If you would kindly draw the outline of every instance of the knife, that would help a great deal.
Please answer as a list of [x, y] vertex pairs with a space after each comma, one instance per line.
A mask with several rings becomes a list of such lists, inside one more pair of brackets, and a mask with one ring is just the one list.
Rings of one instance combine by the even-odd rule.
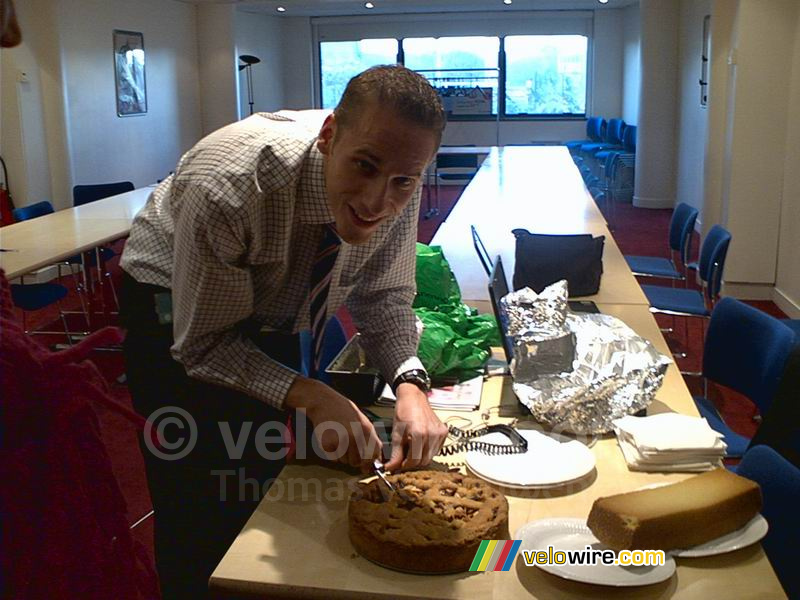
[[373, 471], [389, 489], [392, 493], [396, 493], [398, 491], [393, 484], [386, 478], [384, 468], [384, 464], [377, 458], [373, 463]]

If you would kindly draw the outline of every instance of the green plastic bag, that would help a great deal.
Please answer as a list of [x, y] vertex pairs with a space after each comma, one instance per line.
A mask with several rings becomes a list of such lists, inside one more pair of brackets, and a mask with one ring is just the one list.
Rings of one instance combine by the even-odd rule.
[[478, 315], [476, 310], [472, 309], [461, 302], [460, 289], [440, 247], [417, 243], [416, 279], [417, 293], [413, 306], [424, 327], [419, 346], [418, 355], [426, 369], [432, 377], [443, 376], [454, 376], [461, 380], [471, 377], [485, 365], [491, 353], [490, 347], [501, 345], [500, 333], [493, 315]]
[[440, 247], [416, 243], [416, 276], [417, 294], [413, 304], [414, 308], [424, 308], [436, 309], [440, 306], [460, 304], [461, 300], [460, 289]]

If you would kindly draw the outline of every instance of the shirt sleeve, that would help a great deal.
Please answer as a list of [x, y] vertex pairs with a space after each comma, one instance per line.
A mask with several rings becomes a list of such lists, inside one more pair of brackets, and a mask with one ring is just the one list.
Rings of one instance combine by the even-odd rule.
[[183, 364], [189, 376], [200, 380], [234, 389], [283, 410], [287, 393], [298, 373], [266, 356], [248, 336], [254, 303], [252, 275], [246, 263], [247, 243], [251, 233], [246, 209], [223, 202], [221, 198], [237, 193], [233, 188], [227, 189], [216, 182], [211, 185], [201, 181], [187, 185], [181, 193], [179, 214], [175, 223], [174, 250], [174, 266], [172, 280], [174, 344], [172, 350], [173, 357]]
[[414, 368], [424, 368], [416, 356], [418, 341], [416, 318], [412, 305], [416, 292], [416, 250], [417, 222], [421, 192], [418, 192], [394, 224], [385, 242], [370, 258], [365, 265], [358, 284], [346, 302], [355, 324], [362, 337], [363, 346], [387, 381], [392, 382], [401, 372]]

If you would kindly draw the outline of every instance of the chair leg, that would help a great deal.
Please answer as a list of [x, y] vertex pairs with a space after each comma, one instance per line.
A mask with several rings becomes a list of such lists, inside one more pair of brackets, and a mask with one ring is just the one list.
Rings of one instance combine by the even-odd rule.
[[151, 510], [141, 517], [134, 522], [129, 528], [129, 530], [133, 530], [134, 529], [143, 523], [149, 518], [154, 515], [154, 510], [151, 509]]
[[[77, 295], [81, 304], [81, 309], [86, 325], [86, 330], [83, 332], [78, 332], [84, 335], [88, 335], [91, 329], [91, 325], [85, 297], [86, 290], [82, 285], [79, 278], [76, 275], [72, 264], [68, 264]], [[63, 311], [67, 314], [72, 314], [72, 311]], [[59, 277], [60, 275], [60, 269], [61, 265], [59, 265]]]
[[106, 270], [104, 263], [103, 270], [105, 271], [103, 275], [108, 281], [109, 287], [111, 291], [113, 300], [117, 310], [114, 314], [118, 314], [119, 308], [119, 302], [115, 287], [111, 273]]
[[66, 339], [68, 345], [72, 346], [73, 344], [71, 335], [69, 330], [67, 321], [66, 316], [62, 310], [61, 301], [57, 301], [59, 313], [62, 323], [64, 327], [64, 332]]

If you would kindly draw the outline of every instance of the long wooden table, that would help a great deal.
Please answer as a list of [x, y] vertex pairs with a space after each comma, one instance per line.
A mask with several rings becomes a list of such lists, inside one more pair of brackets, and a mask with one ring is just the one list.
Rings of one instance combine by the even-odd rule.
[[[214, 572], [210, 581], [212, 592], [221, 597], [261, 596], [272, 598], [390, 598], [394, 597], [494, 599], [521, 598], [709, 598], [723, 597], [784, 598], [780, 585], [759, 544], [725, 555], [699, 559], [678, 559], [677, 573], [664, 583], [638, 588], [614, 588], [576, 583], [547, 574], [534, 567], [525, 567], [519, 559], [510, 572], [464, 574], [441, 576], [417, 576], [388, 571], [356, 555], [347, 537], [346, 500], [350, 487], [359, 478], [340, 469], [317, 466], [290, 465], [283, 471], [275, 486], [261, 503]], [[628, 491], [656, 483], [680, 481], [690, 475], [634, 472], [629, 471], [613, 436], [601, 436], [591, 448], [597, 462], [596, 471], [579, 482], [560, 489], [531, 492], [504, 491], [509, 501], [511, 534], [530, 521], [554, 517], [586, 517], [596, 497]], [[493, 421], [509, 422], [516, 418], [522, 428], [533, 421], [521, 415], [507, 379], [496, 377], [486, 380], [479, 413], [438, 413], [443, 420], [456, 416], [478, 423], [481, 412], [492, 409]], [[694, 415], [698, 414], [678, 369], [672, 364], [647, 414], [671, 411]], [[652, 340], [661, 352], [669, 352], [654, 320], [645, 306], [628, 304], [598, 304], [602, 312], [619, 317], [641, 335]], [[440, 464], [457, 465], [462, 457], [436, 459]]]
[[458, 282], [465, 300], [488, 300], [488, 280], [473, 246], [470, 226], [475, 226], [491, 257], [501, 255], [507, 275], [511, 277], [515, 263], [515, 239], [511, 232], [514, 228], [525, 228], [533, 233], [564, 234], [586, 233], [605, 237], [601, 286], [598, 293], [584, 298], [595, 302], [648, 304], [647, 299], [629, 268], [610, 231], [602, 214], [589, 194], [565, 147], [556, 146], [494, 148], [461, 196], [455, 207], [432, 239], [431, 245], [441, 246]]
[[[570, 582], [523, 565], [519, 559], [510, 572], [472, 573], [444, 576], [419, 576], [397, 573], [375, 565], [355, 554], [347, 535], [346, 502], [349, 490], [358, 477], [335, 467], [296, 464], [287, 466], [210, 577], [210, 588], [219, 597], [364, 598], [548, 598], [712, 598], [721, 597], [784, 598], [784, 593], [760, 545], [715, 557], [679, 560], [676, 574], [664, 583], [636, 588], [611, 588]], [[549, 171], [571, 177], [565, 148], [494, 149], [433, 241], [442, 244], [468, 303], [489, 310], [483, 294], [487, 281], [473, 248], [468, 225], [476, 222], [491, 252], [507, 255], [506, 240], [500, 237], [513, 227], [523, 226], [535, 231], [566, 233], [587, 232], [607, 234], [603, 282], [599, 294], [594, 297], [601, 312], [617, 316], [668, 356], [670, 352], [639, 288], [584, 188], [565, 186], [581, 196], [570, 198], [534, 192], [554, 185], [543, 181]], [[561, 489], [529, 493], [508, 490], [511, 534], [528, 521], [550, 517], [586, 517], [596, 497], [628, 491], [655, 483], [680, 481], [690, 475], [630, 472], [613, 436], [604, 436], [591, 446], [597, 463], [595, 472], [579, 482]], [[479, 413], [439, 413], [444, 420], [456, 416], [478, 423], [483, 412], [490, 411], [492, 421], [507, 422], [517, 419], [521, 427], [530, 419], [521, 415], [508, 378], [492, 377], [485, 382]], [[697, 411], [679, 371], [673, 363], [647, 413], [671, 411], [697, 416]], [[463, 457], [436, 460], [450, 466]], [[537, 166], [536, 153], [546, 166]]]
[[154, 186], [147, 186], [77, 207], [63, 210], [47, 215], [0, 228], [0, 246], [4, 251], [0, 253], [0, 266], [11, 279], [57, 262], [63, 259], [128, 235], [134, 217], [145, 204]]

